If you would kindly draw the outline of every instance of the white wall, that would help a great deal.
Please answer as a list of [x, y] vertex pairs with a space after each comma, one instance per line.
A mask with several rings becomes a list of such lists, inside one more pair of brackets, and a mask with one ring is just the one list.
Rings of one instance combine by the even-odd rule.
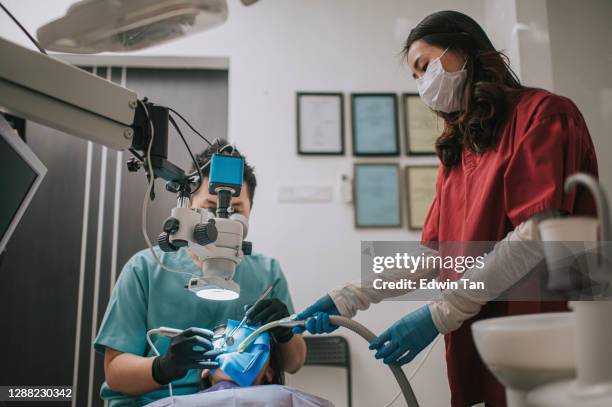
[[521, 80], [524, 85], [529, 86], [538, 87], [549, 90], [554, 91], [552, 75], [552, 65], [546, 0], [515, 0], [515, 5], [517, 22], [513, 31], [519, 43], [520, 64]]
[[[426, 2], [414, 0], [301, 0], [264, 0], [249, 8], [242, 7], [237, 0], [230, 0], [230, 16], [227, 23], [216, 29], [142, 52], [148, 55], [226, 56], [230, 58], [229, 136], [255, 165], [260, 185], [256, 195], [251, 236], [257, 250], [279, 258], [291, 285], [296, 307], [302, 309], [326, 290], [359, 277], [359, 245], [361, 240], [397, 240], [418, 239], [419, 235], [405, 229], [356, 231], [353, 226], [353, 212], [351, 207], [341, 202], [336, 192], [333, 202], [324, 204], [279, 204], [275, 197], [280, 185], [337, 185], [342, 173], [350, 173], [355, 159], [350, 156], [329, 158], [297, 157], [295, 141], [295, 92], [299, 90], [356, 92], [365, 91], [416, 92], [415, 85], [399, 55], [408, 30], [428, 13], [443, 9], [462, 10], [481, 22], [484, 18], [484, 0], [438, 0]], [[353, 351], [354, 397], [356, 406], [382, 406], [396, 391], [397, 387], [389, 371], [373, 357], [362, 340], [343, 331], [350, 340]], [[441, 406], [450, 404], [443, 357], [443, 344], [439, 344], [413, 384], [422, 406]], [[33, 31], [46, 21], [62, 14], [71, 1], [10, 0], [3, 2]], [[387, 302], [359, 315], [357, 319], [378, 333], [419, 304]], [[1, 15], [0, 35], [26, 45], [28, 40]], [[316, 378], [304, 372], [305, 388], [320, 380], [327, 373], [323, 372]], [[344, 388], [328, 393], [329, 389], [319, 391], [341, 401], [344, 396]], [[351, 151], [348, 106], [345, 102], [346, 110], [348, 151]], [[401, 158], [401, 164], [432, 161]]]
[[555, 91], [572, 99], [580, 109], [587, 123], [597, 151], [600, 179], [608, 193], [608, 197], [612, 197], [612, 162], [609, 158], [612, 151], [612, 23], [612, 2], [608, 0], [586, 0], [578, 2], [567, 0], [548, 0], [548, 18], [551, 42], [552, 69]]
[[510, 61], [511, 67], [518, 76], [521, 76], [520, 56], [517, 26], [517, 12], [516, 1], [500, 0], [485, 0], [484, 5], [484, 20], [482, 23], [484, 28], [495, 47], [506, 54]]
[[598, 156], [600, 180], [610, 196], [612, 192], [612, 161], [606, 159], [612, 151], [612, 46], [612, 3], [608, 0], [516, 0], [512, 1], [498, 0], [485, 0], [485, 26], [496, 46], [507, 50], [514, 68], [525, 85], [545, 88], [572, 99], [581, 111], [589, 128]]

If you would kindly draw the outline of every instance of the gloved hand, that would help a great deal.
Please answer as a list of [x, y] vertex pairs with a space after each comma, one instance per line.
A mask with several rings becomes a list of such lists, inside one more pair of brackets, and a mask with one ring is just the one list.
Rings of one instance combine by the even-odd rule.
[[300, 334], [306, 330], [313, 334], [329, 333], [335, 331], [339, 326], [330, 325], [329, 319], [329, 315], [339, 315], [339, 311], [329, 294], [326, 294], [309, 307], [297, 315], [297, 320], [306, 320], [305, 326], [298, 326], [293, 328], [293, 332]]
[[374, 357], [377, 359], [383, 359], [384, 364], [395, 364], [400, 366], [410, 362], [428, 345], [432, 342], [439, 333], [433, 322], [429, 307], [425, 305], [397, 321], [392, 325], [378, 337], [371, 342], [369, 349], [374, 349], [378, 350]]
[[[270, 322], [275, 321], [290, 316], [287, 306], [283, 302], [276, 298], [260, 300], [255, 306], [249, 308], [246, 313], [248, 324], [259, 324], [263, 325]], [[286, 343], [294, 336], [291, 328], [280, 326], [270, 329], [270, 332], [274, 337], [278, 343]]]
[[197, 328], [192, 327], [183, 331], [179, 334], [173, 337], [167, 352], [163, 356], [159, 356], [154, 359], [152, 367], [152, 374], [155, 381], [163, 386], [174, 380], [180, 379], [186, 375], [189, 369], [213, 369], [218, 368], [219, 364], [214, 360], [223, 351], [214, 349], [212, 342], [213, 332], [205, 329]]

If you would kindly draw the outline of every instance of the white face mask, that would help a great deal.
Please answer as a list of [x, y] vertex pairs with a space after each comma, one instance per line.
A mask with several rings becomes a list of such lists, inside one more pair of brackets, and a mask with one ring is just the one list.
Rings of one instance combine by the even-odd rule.
[[448, 47], [441, 56], [430, 62], [426, 71], [422, 77], [416, 79], [417, 87], [421, 98], [426, 105], [435, 110], [450, 113], [460, 110], [463, 86], [467, 77], [466, 62], [460, 71], [452, 72], [448, 72], [444, 71], [441, 61], [442, 56], [450, 49]]

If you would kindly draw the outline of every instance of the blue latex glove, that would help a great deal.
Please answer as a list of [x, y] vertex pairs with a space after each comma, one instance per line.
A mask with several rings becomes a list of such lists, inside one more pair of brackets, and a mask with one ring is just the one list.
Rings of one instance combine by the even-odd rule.
[[377, 338], [373, 340], [369, 347], [371, 350], [376, 349], [375, 359], [383, 359], [384, 364], [395, 364], [400, 366], [410, 362], [426, 347], [432, 342], [439, 333], [433, 322], [429, 307], [425, 305], [397, 321]]
[[328, 293], [325, 295], [297, 315], [297, 320], [306, 320], [305, 326], [294, 327], [292, 332], [299, 334], [303, 333], [306, 330], [313, 334], [329, 333], [335, 331], [338, 327], [329, 323], [329, 315], [339, 315], [339, 311]]

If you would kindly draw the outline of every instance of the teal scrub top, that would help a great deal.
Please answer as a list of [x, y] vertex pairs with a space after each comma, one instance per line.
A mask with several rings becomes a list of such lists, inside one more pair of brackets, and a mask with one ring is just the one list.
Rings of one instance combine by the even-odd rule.
[[[292, 314], [294, 310], [287, 283], [277, 260], [258, 254], [244, 257], [242, 262], [237, 266], [234, 281], [240, 285], [240, 298], [229, 301], [216, 301], [203, 299], [184, 288], [191, 276], [185, 274], [169, 272], [159, 267], [148, 248], [134, 255], [124, 267], [114, 288], [94, 345], [95, 350], [103, 354], [106, 346], [121, 352], [147, 357], [156, 356], [145, 340], [147, 331], [161, 326], [182, 329], [197, 327], [211, 329], [226, 323], [228, 319], [240, 320], [244, 315], [244, 306], [255, 302], [268, 286], [278, 281], [268, 298], [277, 298], [286, 304]], [[109, 406], [141, 406], [153, 401], [169, 396], [168, 386], [140, 396], [132, 396], [111, 390], [105, 382], [101, 387], [100, 396], [109, 401]], [[173, 269], [184, 271], [201, 276], [199, 268], [195, 265], [186, 249], [171, 253], [166, 253], [155, 247], [156, 252], [163, 264]], [[185, 377], [172, 383], [174, 395], [191, 394], [199, 391], [200, 371], [192, 368]], [[162, 356], [166, 351], [170, 342], [170, 338], [153, 335], [151, 339]]]

